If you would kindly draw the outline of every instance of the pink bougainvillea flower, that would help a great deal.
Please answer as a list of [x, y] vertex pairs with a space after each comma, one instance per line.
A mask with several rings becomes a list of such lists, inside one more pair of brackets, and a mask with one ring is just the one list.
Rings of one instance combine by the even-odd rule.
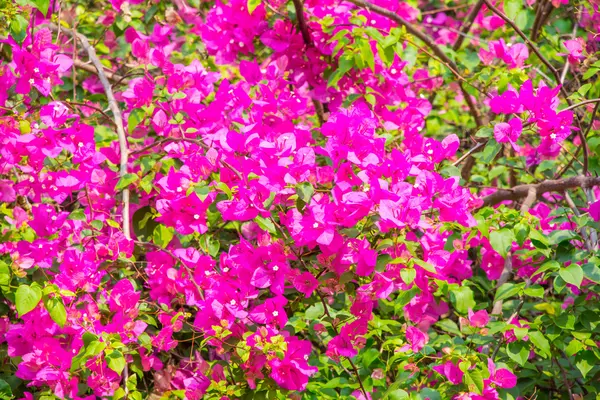
[[295, 277], [293, 280], [293, 284], [296, 289], [297, 290], [305, 295], [306, 298], [310, 297], [311, 295], [317, 288], [319, 283], [317, 279], [309, 272], [303, 272]]
[[567, 55], [569, 63], [574, 64], [578, 64], [580, 61], [585, 59], [585, 56], [583, 54], [585, 44], [581, 38], [576, 38], [578, 39], [568, 40], [563, 43], [569, 53], [562, 53], [559, 55]]
[[472, 326], [481, 328], [486, 326], [489, 322], [490, 319], [488, 314], [486, 310], [485, 309], [474, 312], [470, 309], [468, 311], [468, 317], [470, 325]]
[[451, 361], [448, 361], [441, 365], [434, 366], [431, 368], [448, 379], [448, 381], [454, 385], [459, 385], [462, 381], [464, 373], [458, 366]]
[[411, 350], [415, 353], [419, 352], [429, 341], [429, 336], [424, 332], [412, 326], [408, 326], [406, 330], [406, 338], [410, 345]]
[[594, 221], [599, 222], [600, 222], [600, 200], [594, 202], [589, 206], [588, 211], [590, 216]]
[[487, 363], [490, 376], [486, 381], [494, 384], [501, 388], [508, 389], [512, 388], [516, 386], [517, 380], [516, 376], [509, 370], [504, 368], [496, 369], [494, 362], [489, 358]]
[[521, 118], [514, 118], [510, 119], [508, 123], [502, 122], [495, 125], [494, 130], [494, 136], [497, 142], [502, 143], [509, 142], [516, 152], [520, 150], [520, 149], [516, 142], [520, 136], [522, 131], [522, 125]]

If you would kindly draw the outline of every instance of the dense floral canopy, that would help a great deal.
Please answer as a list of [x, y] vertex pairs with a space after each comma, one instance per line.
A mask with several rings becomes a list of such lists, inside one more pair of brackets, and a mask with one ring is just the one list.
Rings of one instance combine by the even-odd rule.
[[0, 0], [0, 399], [458, 399], [596, 399], [600, 392], [600, 258], [598, 252], [600, 161], [600, 3], [596, 0], [375, 0], [173, 0]]

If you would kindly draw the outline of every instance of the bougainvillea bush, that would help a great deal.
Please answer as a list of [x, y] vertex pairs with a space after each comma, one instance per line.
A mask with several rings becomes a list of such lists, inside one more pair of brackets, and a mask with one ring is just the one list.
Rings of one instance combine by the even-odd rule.
[[600, 3], [596, 0], [408, 0], [214, 0], [82, 0], [0, 0], [0, 399], [472, 399], [595, 399], [600, 397], [600, 258], [598, 243], [600, 199]]

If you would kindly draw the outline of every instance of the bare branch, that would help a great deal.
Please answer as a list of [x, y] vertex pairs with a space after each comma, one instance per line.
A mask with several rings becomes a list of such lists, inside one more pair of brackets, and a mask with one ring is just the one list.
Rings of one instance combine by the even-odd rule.
[[497, 15], [507, 23], [524, 41], [536, 55], [545, 66], [551, 71], [557, 82], [560, 82], [560, 76], [558, 72], [546, 58], [542, 55], [540, 51], [537, 47], [517, 26], [514, 22], [498, 9], [492, 5], [489, 0], [483, 0], [486, 5], [491, 11]]
[[[105, 91], [109, 107], [113, 114], [113, 119], [115, 124], [118, 137], [120, 153], [120, 176], [122, 177], [127, 174], [128, 169], [128, 155], [129, 155], [126, 135], [125, 133], [122, 115], [114, 95], [103, 66], [96, 54], [95, 50], [84, 35], [54, 24], [48, 24], [49, 28], [55, 32], [62, 32], [73, 38], [77, 38], [88, 55], [89, 59], [95, 67], [98, 76]], [[129, 191], [126, 187], [122, 192], [122, 196], [123, 202], [122, 207], [123, 233], [127, 239], [131, 239], [130, 228], [129, 205]]]
[[524, 213], [528, 212], [530, 208], [534, 203], [537, 197], [537, 191], [535, 186], [530, 186], [532, 187], [529, 187], [527, 195], [520, 209], [521, 213]]
[[[364, 0], [346, 0], [359, 7], [369, 10], [386, 17], [406, 28], [407, 32], [424, 42], [442, 62], [454, 72], [458, 73], [459, 68], [430, 37], [394, 12]], [[480, 112], [474, 103], [470, 95], [465, 89], [463, 83], [467, 81], [462, 75], [459, 79], [459, 84], [464, 97], [470, 111], [476, 122], [477, 126], [482, 126], [483, 124]]]
[[484, 4], [484, 0], [478, 0], [474, 7], [470, 11], [460, 29], [458, 38], [457, 39], [453, 46], [453, 50], [457, 50], [460, 48], [472, 26], [475, 19]]
[[[79, 69], [92, 73], [96, 74], [97, 73], [97, 69], [92, 65], [87, 63], [85, 63], [80, 60], [74, 60], [74, 66]], [[108, 80], [115, 82], [122, 80], [122, 78], [120, 75], [104, 70], [104, 74], [105, 74]]]
[[600, 185], [600, 177], [592, 177], [578, 176], [575, 177], [557, 180], [547, 180], [537, 184], [529, 184], [519, 185], [509, 189], [500, 189], [494, 193], [483, 198], [483, 203], [481, 207], [492, 206], [505, 201], [515, 201], [529, 196], [531, 188], [535, 189], [536, 198], [548, 192], [562, 192], [568, 189], [581, 188], [588, 188]]

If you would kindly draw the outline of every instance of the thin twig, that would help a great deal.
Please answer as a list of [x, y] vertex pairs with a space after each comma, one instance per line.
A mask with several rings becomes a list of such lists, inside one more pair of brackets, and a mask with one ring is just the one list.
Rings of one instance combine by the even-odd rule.
[[[565, 199], [568, 205], [571, 209], [576, 217], [580, 217], [582, 215], [567, 191], [565, 191], [564, 194]], [[582, 227], [581, 230], [582, 235], [584, 239], [585, 244], [588, 250], [588, 251], [593, 252], [593, 247], [586, 227]]]
[[575, 398], [572, 392], [565, 369], [564, 368], [560, 363], [558, 359], [554, 358], [554, 360], [559, 367], [561, 371], [567, 391], [569, 395], [569, 399], [574, 400]]
[[458, 50], [461, 46], [466, 36], [470, 30], [474, 22], [474, 21], [482, 7], [485, 1], [481, 0], [478, 0], [474, 7], [470, 11], [460, 29], [459, 36], [453, 46], [454, 51]]
[[534, 187], [536, 191], [536, 195], [539, 196], [549, 192], [563, 192], [564, 190], [578, 188], [588, 188], [600, 185], [600, 177], [590, 177], [579, 176], [557, 180], [548, 180], [535, 184], [529, 184], [519, 185], [509, 189], [500, 189], [494, 193], [484, 197], [482, 207], [495, 205], [504, 201], [514, 201], [528, 196], [530, 192], [530, 188]]
[[[357, 368], [353, 362], [350, 357], [346, 357], [350, 364], [355, 374], [360, 387], [366, 400], [369, 397], [360, 377], [359, 373]], [[324, 308], [325, 315], [334, 320], [329, 311], [328, 307], [322, 294], [317, 290], [317, 293], [321, 301]], [[337, 328], [332, 322], [333, 329], [337, 336], [339, 333]]]
[[[97, 73], [97, 69], [95, 67], [80, 60], [74, 60], [74, 66], [82, 70], [93, 73]], [[103, 67], [105, 75], [106, 75], [107, 79], [116, 82], [120, 81], [122, 78], [120, 75], [107, 71]]]
[[480, 147], [483, 147], [485, 143], [483, 142], [477, 142], [474, 146], [456, 161], [451, 165], [456, 166], [462, 162], [462, 161], [473, 153], [477, 151]]
[[547, 59], [542, 55], [540, 51], [537, 47], [522, 31], [516, 24], [501, 11], [497, 8], [491, 4], [490, 0], [483, 0], [487, 7], [494, 13], [506, 22], [524, 41], [537, 56], [544, 65], [551, 71], [555, 78], [558, 83], [560, 81], [560, 77], [557, 71]]
[[[308, 48], [313, 46], [313, 42], [310, 35], [306, 21], [304, 13], [303, 6], [301, 0], [293, 0], [294, 7], [296, 12], [296, 16], [301, 34], [306, 47]], [[320, 126], [325, 122], [324, 109], [323, 105], [317, 99], [311, 98]]]
[[[78, 39], [82, 46], [86, 51], [90, 60], [96, 68], [98, 76], [105, 91], [109, 107], [113, 114], [113, 119], [115, 123], [119, 143], [120, 157], [120, 177], [126, 176], [128, 169], [128, 151], [127, 138], [125, 133], [123, 121], [120, 109], [112, 91], [111, 86], [105, 73], [104, 68], [96, 54], [95, 50], [90, 44], [88, 39], [84, 35], [54, 24], [49, 24], [50, 29], [55, 32], [63, 32], [74, 39]], [[131, 238], [130, 232], [129, 203], [129, 191], [126, 187], [122, 192], [122, 208], [123, 232], [127, 240]]]
[[[400, 25], [405, 27], [407, 32], [424, 42], [426, 46], [430, 48], [437, 57], [442, 60], [445, 65], [451, 68], [454, 72], [458, 73], [459, 68], [429, 36], [405, 20], [397, 14], [385, 8], [376, 5], [364, 0], [346, 0], [357, 6], [374, 12], [390, 19]], [[474, 103], [470, 95], [465, 89], [462, 82], [458, 82], [471, 114], [474, 118], [478, 127], [483, 125], [480, 112]], [[463, 76], [459, 81], [466, 81]]]
[[574, 109], [587, 104], [598, 103], [600, 102], [600, 98], [596, 98], [594, 99], [589, 99], [575, 104], [571, 104], [567, 107], [559, 111], [565, 111]]
[[[182, 137], [182, 138], [169, 137], [161, 140], [158, 140], [148, 145], [141, 149], [132, 152], [131, 155], [136, 155], [145, 152], [154, 147], [172, 142], [178, 143], [181, 142], [186, 142], [195, 144], [201, 147], [206, 150], [211, 148], [202, 141], [203, 140], [198, 139], [186, 138]], [[238, 179], [243, 180], [243, 175], [234, 167], [226, 161], [220, 158], [220, 163], [224, 166], [232, 171], [238, 178]]]
[[535, 186], [531, 186], [528, 190], [528, 193], [520, 209], [520, 213], [525, 213], [529, 211], [530, 208], [534, 203], [537, 197], [537, 191]]

